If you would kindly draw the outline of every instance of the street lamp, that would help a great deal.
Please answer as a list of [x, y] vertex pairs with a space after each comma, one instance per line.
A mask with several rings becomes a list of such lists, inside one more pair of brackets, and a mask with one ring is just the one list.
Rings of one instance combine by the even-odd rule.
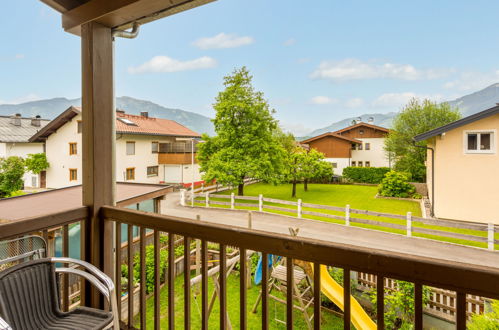
[[194, 159], [194, 142], [200, 143], [205, 142], [205, 141], [192, 137], [190, 138], [176, 138], [177, 141], [190, 141], [191, 143], [191, 206], [194, 206], [194, 186], [195, 180]]

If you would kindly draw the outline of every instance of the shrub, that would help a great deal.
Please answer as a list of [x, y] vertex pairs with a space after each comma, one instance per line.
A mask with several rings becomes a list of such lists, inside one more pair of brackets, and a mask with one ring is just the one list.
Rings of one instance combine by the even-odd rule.
[[379, 184], [383, 179], [386, 173], [387, 173], [391, 170], [387, 167], [345, 167], [343, 171], [342, 175], [349, 180], [358, 183], [364, 183]]
[[470, 322], [468, 322], [468, 329], [473, 330], [488, 329], [492, 329], [499, 330], [499, 300], [493, 300], [489, 308], [486, 307], [484, 313], [480, 315], [474, 313]]
[[391, 171], [386, 174], [381, 183], [378, 187], [378, 192], [381, 196], [390, 197], [394, 197], [407, 198], [412, 196], [415, 192], [415, 187], [407, 181], [411, 180], [410, 179], [410, 175], [406, 173], [400, 172]]
[[[146, 268], [146, 295], [154, 291], [154, 272], [155, 268], [154, 261], [154, 245], [148, 245], [145, 252], [146, 258], [145, 262]], [[160, 252], [160, 282], [163, 282], [164, 279], [168, 256], [168, 251], [165, 249], [161, 249]], [[140, 255], [138, 252], [134, 257], [134, 282], [140, 278], [140, 273], [141, 269], [140, 264]], [[122, 268], [122, 274], [123, 272], [123, 266]]]

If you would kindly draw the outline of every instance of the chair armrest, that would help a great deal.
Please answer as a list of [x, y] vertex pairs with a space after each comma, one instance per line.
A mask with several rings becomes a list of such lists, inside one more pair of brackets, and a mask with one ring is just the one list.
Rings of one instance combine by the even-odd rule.
[[111, 311], [113, 315], [113, 329], [119, 329], [119, 321], [117, 295], [120, 294], [115, 292], [115, 285], [111, 278], [93, 265], [87, 262], [81, 260], [65, 257], [53, 257], [49, 259], [55, 263], [72, 263], [80, 266], [86, 269], [88, 272], [77, 269], [63, 267], [61, 268], [56, 268], [56, 272], [63, 273], [71, 273], [83, 277], [93, 284], [101, 293], [105, 295], [109, 302]]
[[0, 317], [0, 330], [12, 330], [12, 328], [4, 319]]

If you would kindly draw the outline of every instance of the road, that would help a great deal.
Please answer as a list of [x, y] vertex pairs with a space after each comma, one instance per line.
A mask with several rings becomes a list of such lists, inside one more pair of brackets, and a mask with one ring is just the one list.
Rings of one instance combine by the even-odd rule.
[[[377, 249], [417, 256], [478, 265], [499, 269], [499, 251], [492, 251], [415, 237], [411, 237], [367, 229], [336, 224], [315, 220], [301, 219], [275, 214], [256, 212], [252, 212], [252, 229], [285, 234], [289, 234], [289, 228], [299, 228], [299, 236], [326, 241]], [[223, 209], [219, 208], [185, 207], [179, 205], [180, 193], [172, 193], [167, 195], [161, 206], [162, 214], [195, 219], [197, 214], [201, 216], [201, 220], [213, 223], [244, 227], [248, 228], [248, 211]]]

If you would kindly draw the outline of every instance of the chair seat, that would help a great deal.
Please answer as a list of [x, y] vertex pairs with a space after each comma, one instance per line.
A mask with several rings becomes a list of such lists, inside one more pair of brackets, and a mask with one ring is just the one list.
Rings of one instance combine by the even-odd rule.
[[41, 329], [102, 329], [109, 325], [113, 319], [113, 316], [111, 312], [107, 312], [100, 310], [84, 307], [79, 307], [72, 311], [65, 313], [57, 313], [60, 315], [52, 315], [45, 325]]

